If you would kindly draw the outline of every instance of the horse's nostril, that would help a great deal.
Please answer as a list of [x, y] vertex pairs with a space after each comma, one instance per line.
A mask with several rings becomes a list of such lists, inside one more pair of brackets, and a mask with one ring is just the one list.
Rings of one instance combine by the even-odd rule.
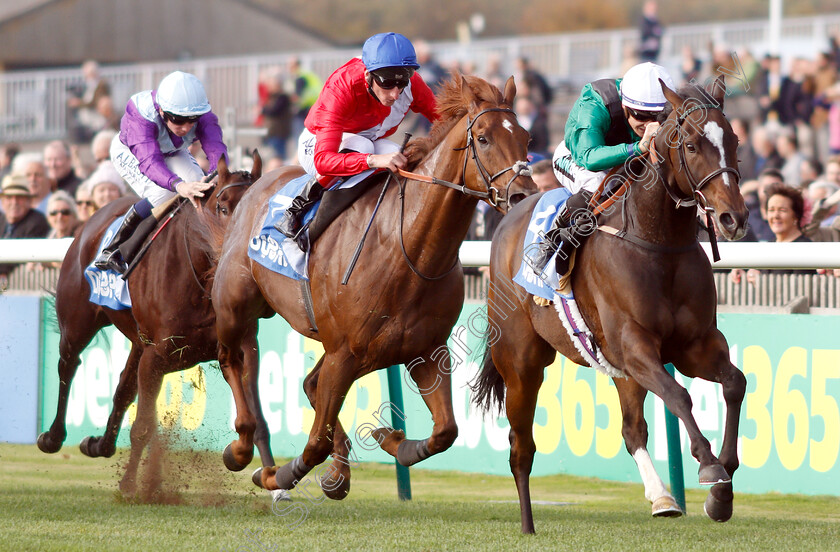
[[722, 227], [728, 229], [734, 229], [737, 224], [733, 216], [729, 213], [722, 213], [719, 218], [719, 222]]
[[509, 201], [510, 207], [514, 206], [520, 202], [525, 199], [526, 195], [522, 193], [517, 193], [510, 196]]

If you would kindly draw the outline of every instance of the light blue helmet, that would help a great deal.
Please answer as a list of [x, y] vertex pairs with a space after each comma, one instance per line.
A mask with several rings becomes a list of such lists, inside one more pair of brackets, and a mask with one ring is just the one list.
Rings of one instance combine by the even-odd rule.
[[363, 46], [362, 53], [362, 60], [369, 73], [381, 68], [400, 67], [414, 69], [418, 69], [420, 66], [417, 60], [415, 50], [411, 42], [404, 36], [398, 33], [389, 32], [374, 35], [367, 39]]
[[192, 116], [205, 114], [211, 110], [204, 87], [198, 78], [191, 74], [179, 71], [175, 71], [162, 79], [157, 89], [156, 98], [158, 105], [166, 112], [181, 116]]

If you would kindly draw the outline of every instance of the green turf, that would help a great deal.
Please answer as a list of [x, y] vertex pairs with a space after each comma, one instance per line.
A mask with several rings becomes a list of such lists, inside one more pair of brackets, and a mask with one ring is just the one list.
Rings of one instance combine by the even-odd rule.
[[[537, 536], [522, 536], [519, 529], [519, 512], [512, 478], [449, 472], [411, 471], [413, 501], [401, 502], [397, 499], [393, 465], [366, 464], [354, 469], [351, 493], [344, 501], [312, 503], [298, 497], [294, 504], [307, 506], [306, 518], [293, 530], [273, 512], [267, 494], [250, 484], [250, 469], [237, 474], [225, 471], [218, 453], [181, 453], [170, 458], [166, 486], [174, 491], [167, 498], [178, 505], [146, 504], [125, 500], [117, 490], [125, 450], [112, 459], [89, 459], [72, 446], [54, 455], [43, 454], [34, 446], [0, 444], [0, 550], [73, 550], [214, 551], [421, 550], [655, 550], [672, 551], [695, 550], [840, 550], [840, 498], [790, 495], [749, 495], [736, 492], [734, 519], [724, 524], [712, 522], [701, 512], [705, 491], [689, 490], [687, 497], [689, 516], [677, 519], [653, 519], [641, 486], [568, 476], [541, 477], [532, 479], [533, 499], [565, 504], [534, 505]], [[312, 500], [321, 500], [321, 493], [313, 493]]]

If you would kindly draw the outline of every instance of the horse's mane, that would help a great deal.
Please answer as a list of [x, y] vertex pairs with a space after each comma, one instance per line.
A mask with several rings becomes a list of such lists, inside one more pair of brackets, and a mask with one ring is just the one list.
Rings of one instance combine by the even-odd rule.
[[[190, 223], [191, 227], [186, 237], [190, 247], [206, 252], [212, 260], [210, 269], [204, 275], [208, 282], [212, 281], [227, 227], [230, 221], [230, 216], [222, 217], [213, 212], [204, 209], [209, 199], [220, 191], [217, 184], [211, 194], [205, 193], [205, 197], [200, 199], [200, 203], [203, 209], [202, 213], [195, 212]], [[238, 182], [244, 180], [251, 181], [251, 173], [247, 171], [236, 171], [231, 173], [231, 182]], [[184, 206], [193, 210], [191, 205]]]
[[406, 148], [405, 153], [409, 161], [409, 171], [413, 168], [440, 143], [458, 121], [468, 112], [470, 99], [465, 96], [464, 84], [470, 89], [480, 104], [489, 103], [491, 107], [500, 107], [504, 101], [503, 94], [497, 87], [478, 77], [472, 76], [467, 76], [455, 71], [452, 75], [451, 79], [443, 83], [437, 95], [438, 112], [440, 117], [433, 125], [428, 136], [412, 140]]

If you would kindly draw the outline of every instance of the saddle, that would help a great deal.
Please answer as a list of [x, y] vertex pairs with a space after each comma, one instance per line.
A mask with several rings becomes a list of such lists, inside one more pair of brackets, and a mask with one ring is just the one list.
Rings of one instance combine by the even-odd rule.
[[382, 182], [388, 172], [375, 173], [352, 187], [343, 189], [333, 189], [325, 191], [314, 217], [308, 224], [308, 233], [307, 250], [340, 214], [344, 212], [347, 208], [376, 184]]

